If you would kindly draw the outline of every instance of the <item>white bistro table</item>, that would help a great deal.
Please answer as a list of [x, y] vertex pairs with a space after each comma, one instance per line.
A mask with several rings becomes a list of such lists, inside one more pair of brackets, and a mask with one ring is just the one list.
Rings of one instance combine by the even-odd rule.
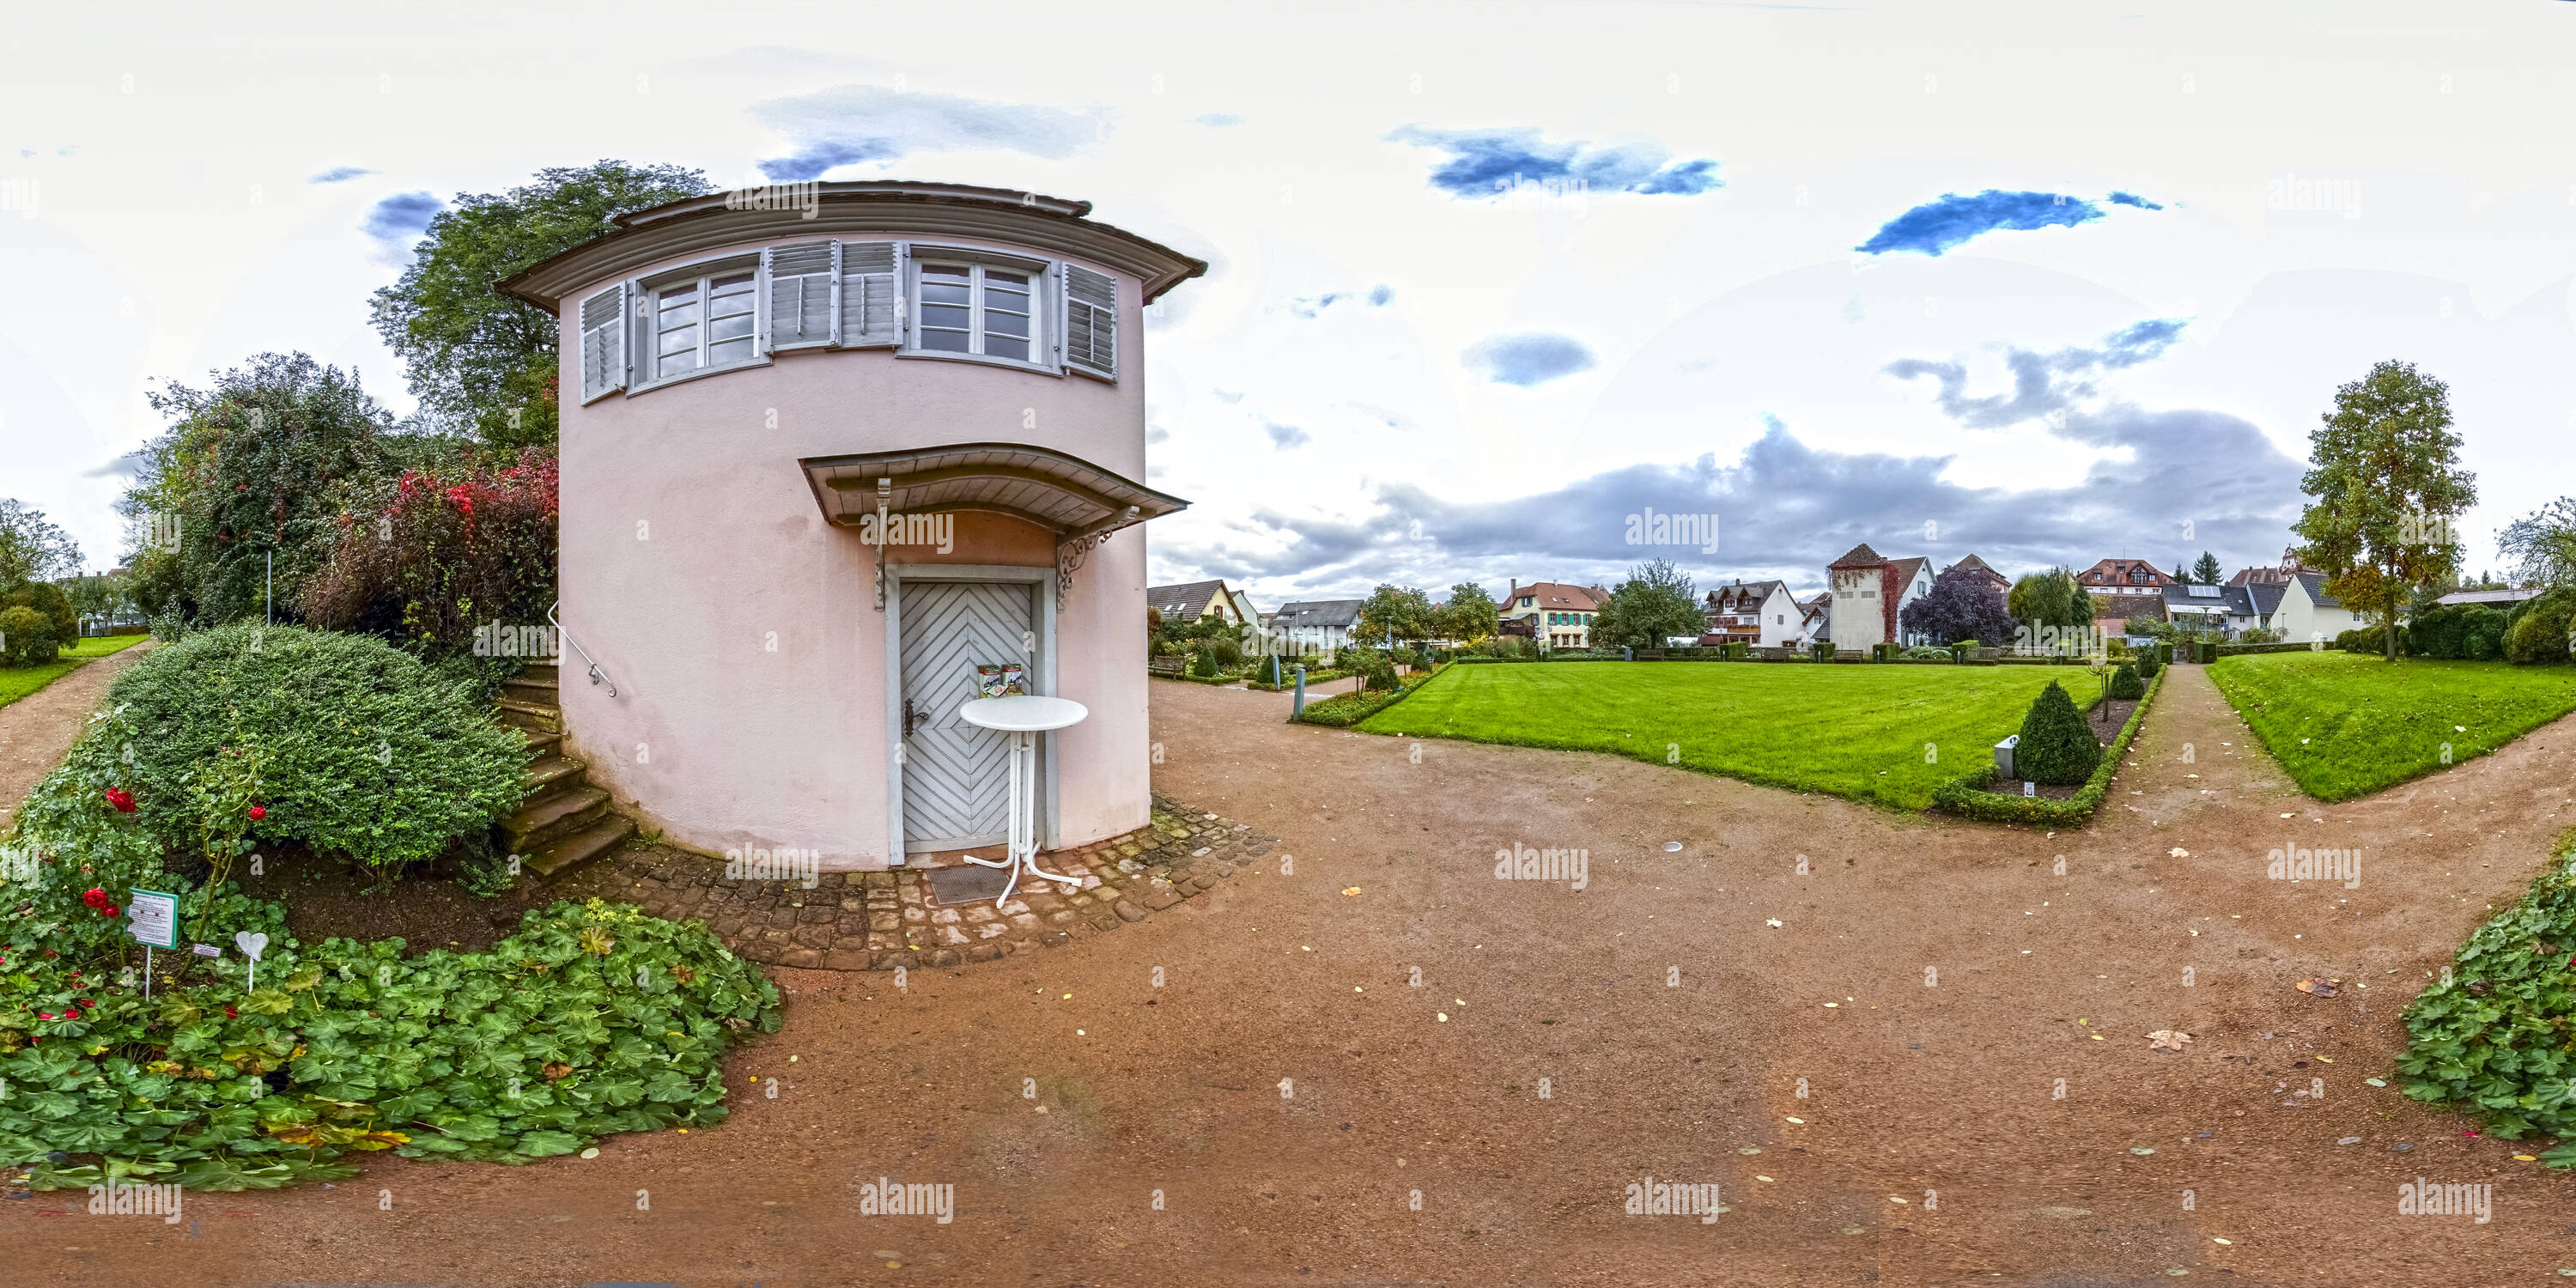
[[1010, 869], [1010, 876], [996, 904], [1009, 902], [1023, 870], [1036, 876], [1076, 886], [1078, 878], [1047, 872], [1037, 867], [1036, 804], [1039, 793], [1036, 772], [1037, 734], [1074, 725], [1087, 717], [1087, 708], [1078, 702], [1050, 696], [1014, 695], [970, 700], [959, 707], [957, 715], [968, 723], [1009, 734], [1009, 854], [997, 861], [965, 856], [966, 863]]

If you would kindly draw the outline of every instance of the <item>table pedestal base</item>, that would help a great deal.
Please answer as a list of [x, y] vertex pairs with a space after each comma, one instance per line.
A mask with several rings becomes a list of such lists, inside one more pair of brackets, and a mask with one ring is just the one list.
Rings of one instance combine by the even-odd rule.
[[1036, 780], [1036, 731], [1012, 731], [1009, 755], [1009, 847], [1005, 857], [994, 861], [966, 855], [963, 861], [981, 866], [1010, 869], [1010, 876], [1002, 893], [995, 900], [997, 907], [1010, 901], [1023, 872], [1079, 888], [1079, 879], [1043, 870], [1036, 863], [1037, 844], [1035, 834]]

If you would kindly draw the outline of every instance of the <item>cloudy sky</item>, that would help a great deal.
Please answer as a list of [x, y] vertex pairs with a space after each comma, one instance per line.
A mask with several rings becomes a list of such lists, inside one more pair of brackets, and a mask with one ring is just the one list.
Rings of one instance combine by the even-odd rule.
[[[697, 166], [715, 183], [895, 177], [1023, 188], [1096, 202], [1095, 216], [1210, 260], [1211, 274], [1168, 295], [1147, 335], [1153, 482], [1195, 503], [1149, 530], [1157, 581], [1224, 576], [1267, 605], [1399, 583], [1611, 580], [1643, 557], [1669, 556], [1701, 580], [1780, 576], [1807, 587], [1852, 543], [1949, 562], [1972, 550], [2008, 572], [2117, 555], [2269, 564], [2287, 543], [2309, 431], [2337, 385], [2395, 357], [2447, 380], [2482, 498], [2468, 525], [2471, 567], [2492, 563], [2495, 529], [2576, 486], [2575, 153], [2565, 143], [2576, 4], [2539, 0], [2294, 5], [1587, 3], [1010, 6], [953, 11], [830, 4], [43, 6], [12, 18], [22, 57], [0, 86], [0, 490], [52, 513], [100, 568], [120, 555], [117, 461], [160, 427], [142, 392], [268, 351], [300, 349], [356, 370], [397, 413], [412, 403], [365, 310], [443, 202], [602, 157]], [[1719, 550], [1628, 545], [1629, 517], [1647, 512], [1718, 515]]]

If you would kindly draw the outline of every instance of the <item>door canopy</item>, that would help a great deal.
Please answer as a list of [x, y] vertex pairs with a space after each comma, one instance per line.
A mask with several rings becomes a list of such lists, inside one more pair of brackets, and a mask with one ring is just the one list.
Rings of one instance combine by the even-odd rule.
[[[799, 463], [826, 520], [839, 526], [859, 527], [868, 517], [972, 511], [1006, 514], [1049, 530], [1056, 536], [1059, 610], [1088, 551], [1116, 530], [1181, 510], [1189, 504], [1071, 455], [1032, 445], [987, 442], [802, 459]], [[878, 608], [884, 607], [883, 544], [879, 544]]]

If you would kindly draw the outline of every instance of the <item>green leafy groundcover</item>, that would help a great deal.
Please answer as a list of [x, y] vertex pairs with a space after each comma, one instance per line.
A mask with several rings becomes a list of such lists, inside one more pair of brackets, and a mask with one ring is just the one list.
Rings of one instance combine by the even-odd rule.
[[[264, 1188], [355, 1173], [338, 1158], [351, 1149], [515, 1163], [577, 1151], [604, 1134], [720, 1122], [726, 1115], [721, 1059], [740, 1033], [778, 1028], [776, 989], [697, 923], [674, 923], [596, 900], [530, 912], [518, 933], [477, 954], [437, 951], [406, 960], [401, 939], [300, 945], [285, 934], [282, 907], [224, 892], [211, 920], [226, 929], [264, 927], [272, 940], [248, 991], [244, 959], [159, 954], [156, 973], [188, 967], [179, 985], [159, 981], [149, 1002], [135, 985], [142, 956], [96, 933], [122, 917], [80, 924], [21, 882], [7, 886], [9, 944], [0, 971], [0, 1166], [28, 1166], [32, 1188], [81, 1187], [109, 1177], [158, 1178], [209, 1191]], [[198, 906], [193, 896], [183, 901], [183, 940]], [[49, 869], [37, 882], [66, 885]]]
[[2406, 1096], [2447, 1105], [2478, 1116], [2499, 1137], [2554, 1136], [2565, 1142], [2539, 1156], [2552, 1167], [2576, 1167], [2576, 1031], [2576, 867], [2576, 830], [2562, 835], [2554, 860], [2521, 900], [2482, 925], [2458, 951], [2447, 980], [2424, 990], [2404, 1013], [2410, 1044], [2395, 1064]]
[[1360, 690], [1308, 703], [1302, 711], [1291, 717], [1293, 721], [1329, 727], [1349, 727], [1403, 700], [1432, 679], [1437, 671], [1423, 670], [1399, 677], [1399, 687], [1393, 690]]

